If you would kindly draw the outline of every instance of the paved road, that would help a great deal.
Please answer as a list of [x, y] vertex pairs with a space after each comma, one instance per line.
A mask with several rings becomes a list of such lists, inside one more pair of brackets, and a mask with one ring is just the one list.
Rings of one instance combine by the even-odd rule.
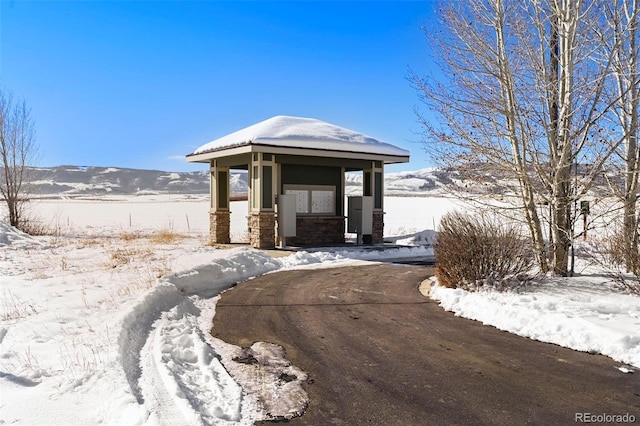
[[516, 336], [446, 312], [418, 292], [418, 284], [433, 272], [427, 267], [384, 264], [358, 267], [293, 271], [270, 274], [248, 281], [225, 293], [217, 304], [213, 334], [227, 342], [246, 347], [259, 340], [282, 345], [292, 363], [306, 371], [310, 378], [305, 386], [311, 402], [304, 415], [290, 422], [303, 425], [343, 425], [542, 424], [550, 425], [575, 424], [575, 413], [610, 414], [631, 413], [640, 424], [640, 374], [623, 374], [616, 368], [619, 364], [604, 356], [586, 354]]

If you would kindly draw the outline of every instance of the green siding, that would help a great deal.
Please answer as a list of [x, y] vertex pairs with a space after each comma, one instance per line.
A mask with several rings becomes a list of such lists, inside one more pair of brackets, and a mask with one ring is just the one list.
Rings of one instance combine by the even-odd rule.
[[222, 209], [228, 209], [228, 172], [224, 171], [218, 171], [217, 181], [218, 201], [218, 207]]
[[269, 209], [273, 208], [273, 181], [272, 166], [263, 166], [262, 169], [263, 173], [262, 180], [262, 192], [263, 196], [262, 201], [262, 208]]
[[383, 174], [380, 172], [375, 172], [374, 187], [374, 208], [378, 209], [382, 209], [383, 189]]

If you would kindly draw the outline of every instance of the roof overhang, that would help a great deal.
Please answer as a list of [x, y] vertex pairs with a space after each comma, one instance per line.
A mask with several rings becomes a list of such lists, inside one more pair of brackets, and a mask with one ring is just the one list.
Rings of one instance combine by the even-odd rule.
[[371, 153], [339, 150], [330, 150], [318, 148], [306, 147], [286, 147], [275, 145], [246, 143], [241, 145], [230, 147], [199, 153], [190, 154], [185, 157], [188, 162], [201, 163], [208, 163], [212, 160], [227, 157], [250, 153], [260, 153], [281, 154], [312, 157], [365, 160], [372, 161], [380, 161], [386, 164], [404, 163], [409, 161], [409, 155], [396, 155]]

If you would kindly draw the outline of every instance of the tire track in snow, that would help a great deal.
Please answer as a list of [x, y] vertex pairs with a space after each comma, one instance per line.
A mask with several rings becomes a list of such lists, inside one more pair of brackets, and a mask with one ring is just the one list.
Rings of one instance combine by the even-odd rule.
[[155, 322], [154, 327], [142, 351], [141, 362], [142, 369], [141, 390], [151, 415], [158, 417], [160, 424], [217, 424], [229, 422], [234, 423], [241, 420], [242, 389], [232, 379], [222, 365], [213, 349], [207, 344], [197, 324], [197, 318], [200, 312], [190, 299], [186, 299], [169, 311], [162, 314], [160, 319]]
[[162, 313], [177, 305], [182, 296], [174, 285], [158, 285], [150, 292], [145, 297], [124, 319], [123, 326], [119, 339], [121, 363], [132, 392], [139, 404], [144, 404], [144, 398], [140, 389], [139, 382], [141, 375], [141, 369], [140, 358], [142, 349], [146, 342], [154, 322], [160, 317]]
[[140, 391], [146, 401], [145, 405], [150, 414], [151, 419], [155, 420], [157, 424], [196, 424], [201, 423], [193, 416], [188, 420], [185, 412], [175, 403], [176, 397], [165, 386], [162, 376], [159, 374], [161, 363], [158, 358], [160, 354], [156, 351], [154, 342], [157, 340], [157, 331], [153, 331], [152, 334], [142, 349], [140, 363], [144, 376]]
[[[279, 268], [281, 264], [265, 253], [257, 250], [238, 249], [226, 257], [188, 271], [169, 275], [162, 278], [125, 317], [119, 340], [122, 367], [132, 392], [139, 404], [146, 405], [151, 415], [171, 422], [173, 417], [199, 419], [198, 423], [209, 424], [214, 421], [234, 422], [241, 417], [238, 391], [239, 387], [221, 365], [214, 350], [207, 343], [197, 324], [198, 309], [188, 297], [193, 296], [207, 298], [213, 297], [237, 283]], [[229, 406], [229, 401], [237, 401]]]

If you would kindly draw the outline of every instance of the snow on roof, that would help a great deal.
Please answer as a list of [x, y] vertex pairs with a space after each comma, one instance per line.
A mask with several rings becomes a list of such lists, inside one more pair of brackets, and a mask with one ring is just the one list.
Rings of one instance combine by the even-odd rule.
[[192, 155], [201, 154], [246, 145], [265, 145], [282, 147], [316, 149], [409, 157], [409, 152], [400, 148], [354, 131], [315, 119], [287, 116], [276, 116], [210, 142], [198, 148]]

